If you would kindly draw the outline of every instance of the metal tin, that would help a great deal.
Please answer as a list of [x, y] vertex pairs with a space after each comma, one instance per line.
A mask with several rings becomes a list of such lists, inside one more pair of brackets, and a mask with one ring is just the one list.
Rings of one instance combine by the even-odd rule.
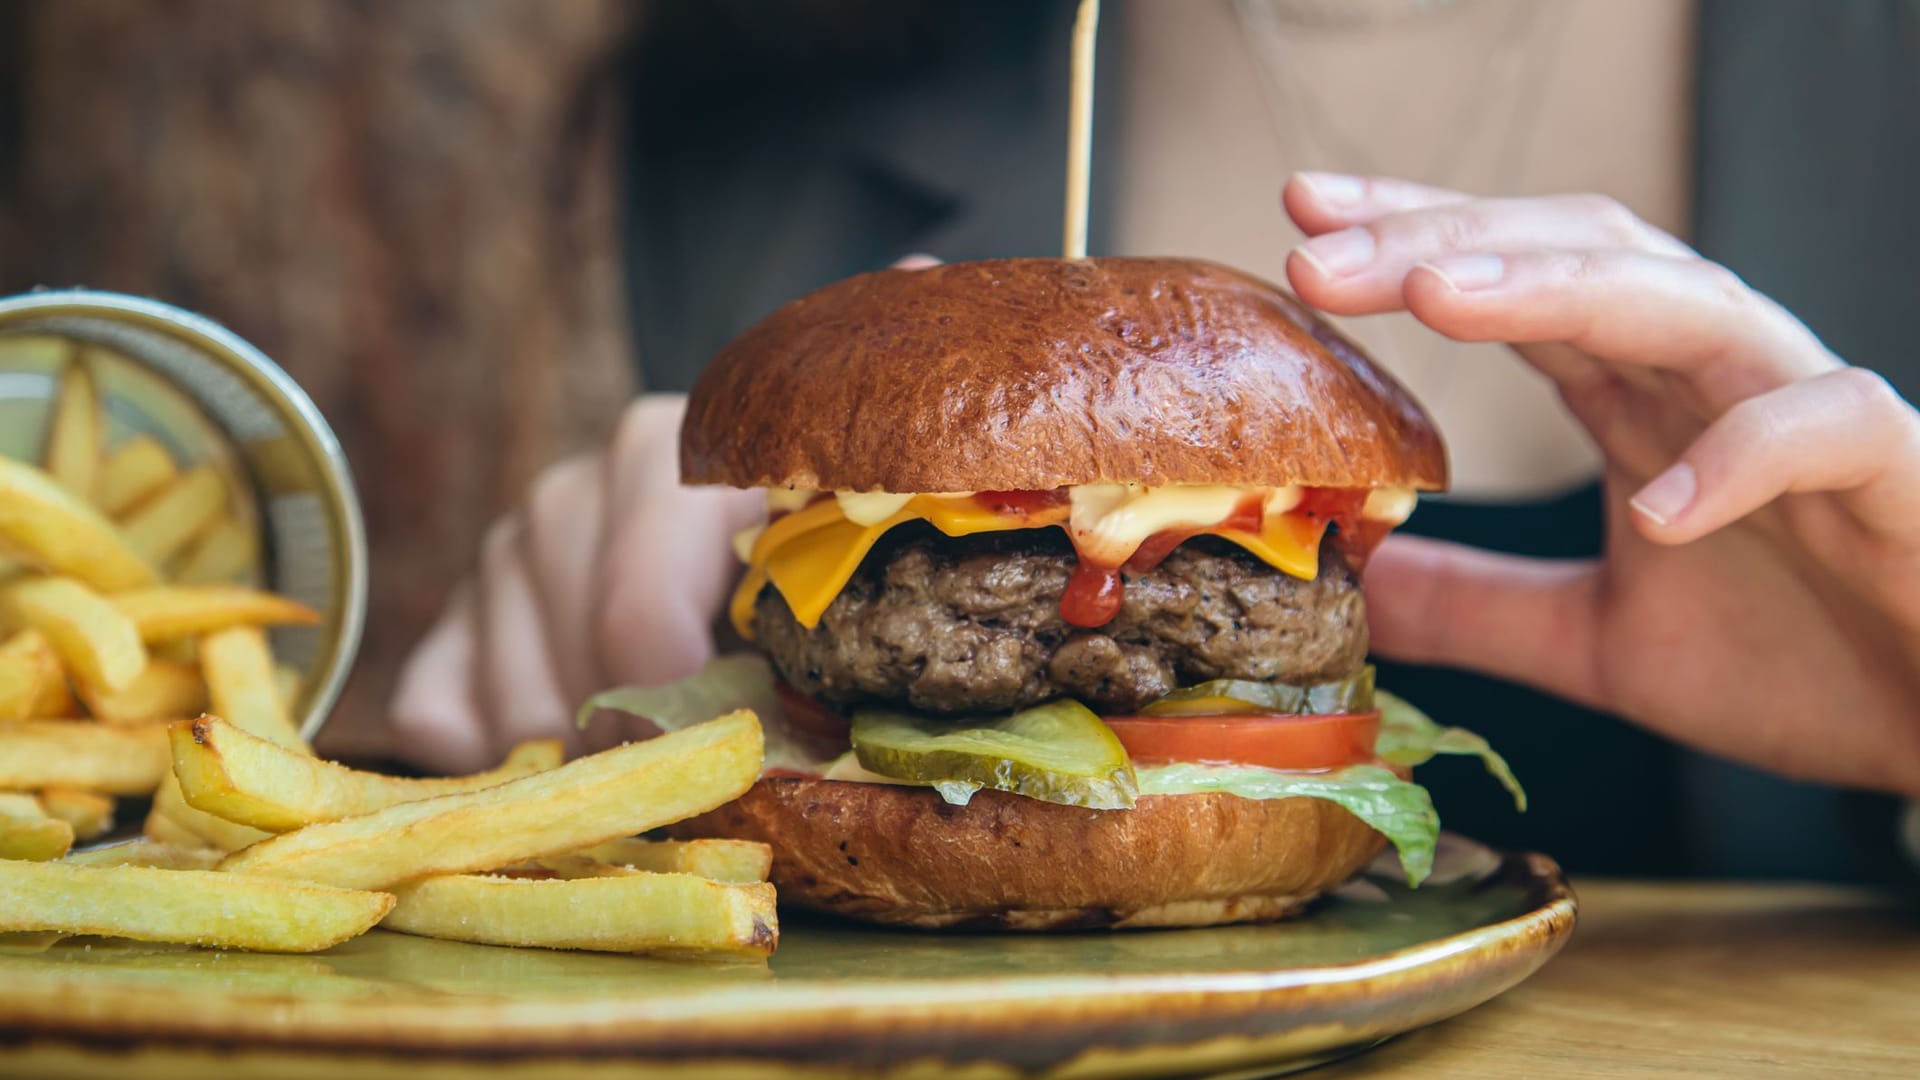
[[[254, 346], [209, 319], [154, 300], [105, 291], [73, 289], [36, 292], [0, 299], [0, 341], [45, 335], [101, 347], [88, 355], [102, 397], [109, 440], [144, 432], [162, 441], [183, 464], [209, 464], [230, 478], [234, 492], [251, 502], [241, 509], [260, 527], [262, 585], [322, 611], [322, 625], [274, 630], [275, 656], [300, 670], [302, 691], [295, 710], [307, 739], [317, 734], [341, 692], [361, 641], [367, 596], [367, 553], [361, 510], [346, 460], [332, 431], [300, 386]], [[36, 350], [16, 339], [11, 362], [0, 361], [0, 453], [33, 458], [64, 359], [34, 357]]]

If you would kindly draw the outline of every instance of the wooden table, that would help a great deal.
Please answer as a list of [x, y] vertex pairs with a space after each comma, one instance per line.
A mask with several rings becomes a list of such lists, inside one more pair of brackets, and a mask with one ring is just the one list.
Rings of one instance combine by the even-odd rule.
[[1920, 904], [1860, 891], [1808, 886], [1657, 884], [1575, 878], [1581, 913], [1575, 935], [1563, 952], [1528, 982], [1477, 1010], [1309, 1074], [1317, 1080], [1369, 1077], [1473, 1078], [1758, 1077], [1898, 1077], [1920, 1080]]

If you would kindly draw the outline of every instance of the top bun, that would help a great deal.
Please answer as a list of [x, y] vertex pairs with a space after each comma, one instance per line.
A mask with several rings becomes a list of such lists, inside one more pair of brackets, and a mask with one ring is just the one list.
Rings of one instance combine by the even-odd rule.
[[1401, 385], [1373, 364], [1354, 344], [1277, 286], [1210, 262], [1161, 258], [1028, 259], [982, 261], [863, 274], [826, 286], [773, 312], [721, 350], [692, 390], [681, 438], [682, 477], [690, 483], [908, 493], [1046, 489], [1092, 483], [1444, 488], [1447, 478], [1445, 451], [1431, 420]]

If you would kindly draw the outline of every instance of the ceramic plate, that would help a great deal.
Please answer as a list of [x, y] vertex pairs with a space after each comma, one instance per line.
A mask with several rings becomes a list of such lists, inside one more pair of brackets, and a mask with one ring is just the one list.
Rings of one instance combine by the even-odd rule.
[[1027, 936], [906, 933], [789, 916], [773, 961], [692, 962], [456, 944], [377, 931], [325, 953], [303, 956], [234, 954], [97, 939], [0, 946], [0, 1076], [227, 1077], [317, 1078], [602, 1077], [643, 1075], [1073, 1077], [1254, 1076], [1324, 1060], [1469, 1009], [1522, 981], [1561, 947], [1574, 922], [1574, 900], [1553, 862], [1539, 855], [1501, 857], [1462, 840], [1445, 842], [1437, 880], [1410, 892], [1385, 862], [1297, 920], [1258, 927]]

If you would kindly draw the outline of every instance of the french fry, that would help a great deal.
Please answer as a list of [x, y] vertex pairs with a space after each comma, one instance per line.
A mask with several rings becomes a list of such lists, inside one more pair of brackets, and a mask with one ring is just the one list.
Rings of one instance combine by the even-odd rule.
[[[309, 824], [367, 815], [397, 804], [450, 794], [480, 790], [543, 771], [551, 765], [529, 753], [520, 762], [511, 758], [494, 770], [463, 777], [410, 779], [365, 772], [291, 751], [215, 718], [204, 717], [170, 726], [174, 776], [188, 805], [227, 820], [274, 832], [286, 832]], [[554, 747], [545, 759], [558, 758], [558, 740], [544, 740]]]
[[163, 585], [118, 593], [111, 598], [116, 608], [134, 623], [143, 642], [156, 643], [242, 626], [314, 625], [320, 622], [321, 614], [299, 602], [267, 592], [234, 585]]
[[53, 409], [46, 442], [45, 461], [48, 474], [79, 499], [92, 499], [100, 467], [103, 415], [91, 372], [85, 364], [77, 361], [68, 364], [61, 377], [61, 387]]
[[46, 815], [67, 822], [77, 840], [91, 840], [112, 830], [115, 804], [111, 797], [76, 787], [55, 785], [41, 789], [38, 793], [39, 803]]
[[78, 688], [92, 718], [108, 723], [137, 723], [178, 720], [199, 715], [210, 707], [207, 689], [197, 666], [150, 658], [140, 674], [122, 691], [108, 691], [83, 684]]
[[[77, 716], [79, 710], [58, 657], [41, 631], [29, 629], [20, 631], [0, 643], [0, 720], [41, 718], [45, 719]], [[10, 694], [23, 689], [16, 679], [26, 683], [24, 698], [10, 698]], [[24, 706], [24, 712], [15, 711]]]
[[0, 790], [28, 791], [51, 787], [74, 787], [116, 795], [148, 795], [168, 776], [169, 752], [165, 728], [156, 725], [121, 726], [59, 720], [0, 722]]
[[115, 591], [152, 585], [159, 580], [155, 569], [105, 516], [66, 490], [49, 475], [34, 467], [0, 456], [0, 546], [51, 573], [75, 577], [98, 590]]
[[578, 854], [600, 863], [662, 873], [684, 873], [727, 883], [748, 883], [767, 880], [771, 868], [772, 854], [770, 846], [760, 842], [725, 839], [701, 839], [681, 841], [657, 841], [629, 838], [610, 841], [582, 850]]
[[128, 687], [145, 666], [148, 658], [134, 623], [99, 594], [72, 577], [31, 577], [0, 587], [0, 617], [17, 626], [40, 630], [66, 667], [80, 680], [112, 691]]
[[558, 768], [477, 791], [399, 804], [369, 815], [313, 825], [269, 839], [227, 858], [222, 869], [355, 887], [378, 887], [434, 875], [466, 873], [577, 850], [621, 836], [629, 836], [715, 808], [745, 792], [759, 775], [764, 746], [760, 725], [751, 712], [742, 710], [684, 730], [577, 759]]
[[301, 713], [299, 708], [304, 681], [304, 677], [298, 669], [288, 664], [280, 663], [275, 665], [274, 680], [276, 690], [291, 718], [297, 718]]
[[197, 809], [185, 802], [177, 777], [169, 771], [153, 795], [152, 807], [142, 831], [152, 839], [213, 847], [223, 852], [238, 851], [268, 838], [270, 834]]
[[[153, 804], [143, 824], [142, 839], [152, 843], [185, 848], [213, 848], [222, 857], [230, 851], [239, 849], [211, 845], [197, 833], [166, 812], [169, 805], [177, 811], [192, 811], [178, 795], [178, 790], [169, 777], [154, 794]], [[170, 804], [162, 804], [169, 787], [174, 788]]]
[[254, 529], [231, 517], [223, 517], [208, 528], [182, 558], [174, 574], [175, 580], [185, 584], [229, 584], [254, 579], [258, 572], [259, 548], [258, 537]]
[[150, 435], [143, 434], [134, 437], [109, 454], [105, 460], [94, 491], [95, 502], [107, 515], [122, 515], [172, 482], [179, 474], [178, 465], [162, 444]]
[[264, 632], [252, 627], [237, 627], [214, 632], [200, 639], [201, 670], [207, 683], [212, 711], [241, 730], [310, 755], [310, 751], [298, 732], [275, 683], [274, 662]]
[[33, 796], [21, 793], [0, 792], [0, 859], [43, 861], [60, 858], [70, 849], [74, 839], [73, 829], [65, 822], [49, 816]]
[[162, 565], [203, 532], [226, 507], [228, 492], [226, 485], [210, 466], [198, 466], [186, 471], [149, 499], [136, 507], [121, 520], [127, 544], [151, 565]]
[[338, 889], [318, 885], [211, 872], [127, 866], [88, 866], [62, 862], [40, 863], [0, 863], [0, 931], [47, 931], [275, 952], [309, 952], [327, 948], [367, 931], [393, 908], [392, 894]]
[[134, 866], [178, 870], [212, 870], [225, 854], [218, 850], [191, 844], [170, 844], [146, 838], [139, 838], [68, 853], [64, 861], [72, 865], [93, 866]]
[[774, 887], [767, 883], [725, 884], [689, 875], [634, 872], [620, 876], [545, 880], [476, 875], [433, 877], [395, 888], [397, 902], [381, 926], [412, 934], [486, 944], [635, 953], [659, 951], [722, 951], [770, 954], [779, 940]]

